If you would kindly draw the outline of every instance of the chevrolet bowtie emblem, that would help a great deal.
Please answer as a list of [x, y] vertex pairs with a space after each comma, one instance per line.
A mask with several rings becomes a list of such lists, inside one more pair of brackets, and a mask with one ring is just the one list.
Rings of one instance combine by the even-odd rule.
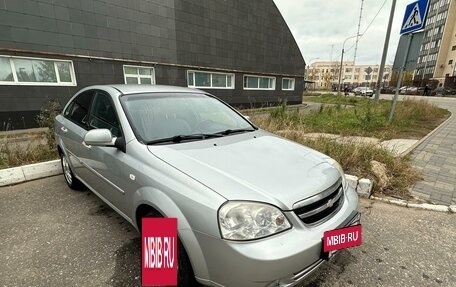
[[327, 202], [326, 206], [328, 207], [326, 208], [331, 208], [334, 204], [334, 200], [333, 199], [329, 199]]

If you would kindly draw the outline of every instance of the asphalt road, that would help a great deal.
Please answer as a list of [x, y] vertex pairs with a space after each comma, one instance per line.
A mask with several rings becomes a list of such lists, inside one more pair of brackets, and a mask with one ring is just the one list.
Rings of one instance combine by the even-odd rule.
[[[140, 243], [137, 232], [123, 219], [89, 191], [75, 192], [68, 189], [62, 176], [56, 176], [14, 186], [0, 189], [0, 286], [139, 286], [140, 278]], [[327, 263], [309, 278], [303, 286], [456, 286], [456, 214], [429, 212], [403, 208], [362, 199], [359, 208], [362, 213], [363, 233], [363, 246], [341, 252], [333, 261]]]

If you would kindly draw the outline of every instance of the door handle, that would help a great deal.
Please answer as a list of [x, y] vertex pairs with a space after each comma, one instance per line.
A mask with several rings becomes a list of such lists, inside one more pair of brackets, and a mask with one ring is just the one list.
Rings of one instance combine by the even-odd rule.
[[68, 133], [68, 129], [63, 126], [62, 125], [61, 130], [66, 133], [67, 131]]
[[87, 145], [84, 140], [82, 143], [82, 144], [85, 148], [90, 149], [91, 149], [91, 145]]

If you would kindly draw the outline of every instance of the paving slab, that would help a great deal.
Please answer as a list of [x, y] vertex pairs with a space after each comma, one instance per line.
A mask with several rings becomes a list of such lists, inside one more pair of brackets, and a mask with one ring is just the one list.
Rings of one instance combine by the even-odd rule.
[[[430, 97], [428, 100], [440, 107], [448, 110], [453, 114], [449, 119], [426, 138], [416, 147], [412, 153], [413, 164], [423, 172], [423, 180], [417, 183], [412, 189], [412, 194], [416, 195], [421, 198], [436, 204], [443, 204], [449, 206], [456, 202], [456, 98], [436, 98]], [[422, 97], [417, 98], [422, 99]]]

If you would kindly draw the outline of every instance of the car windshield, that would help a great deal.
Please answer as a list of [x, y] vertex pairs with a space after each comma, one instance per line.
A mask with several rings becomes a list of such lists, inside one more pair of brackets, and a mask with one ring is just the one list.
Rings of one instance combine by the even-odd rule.
[[241, 116], [224, 103], [213, 97], [207, 95], [194, 93], [150, 93], [146, 94], [125, 95], [121, 99], [124, 110], [137, 137], [142, 142], [148, 144], [174, 142], [180, 142], [184, 140], [196, 140], [209, 138], [215, 136], [223, 136], [240, 132], [248, 132], [257, 129]]

